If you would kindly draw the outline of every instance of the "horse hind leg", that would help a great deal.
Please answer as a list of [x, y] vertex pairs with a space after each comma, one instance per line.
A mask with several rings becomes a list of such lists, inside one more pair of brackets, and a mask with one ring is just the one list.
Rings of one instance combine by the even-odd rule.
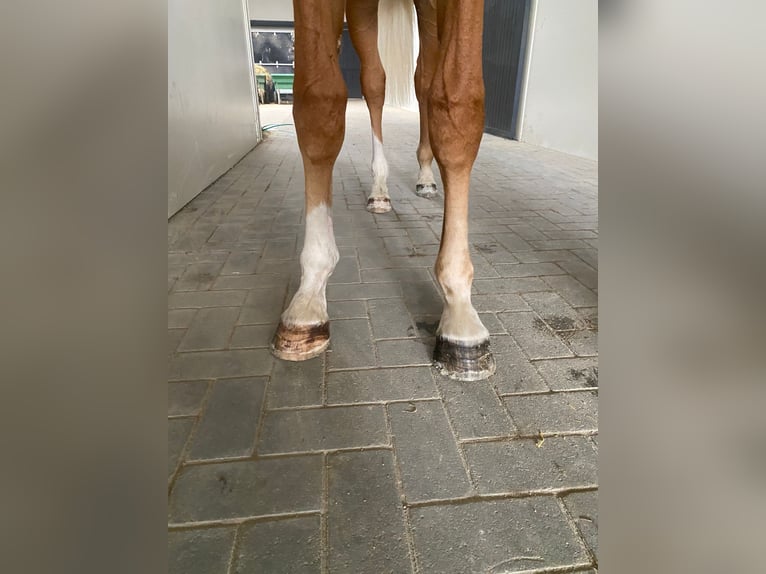
[[373, 213], [385, 213], [391, 211], [391, 202], [387, 187], [388, 165], [384, 154], [382, 130], [382, 113], [385, 97], [385, 87], [386, 77], [379, 53], [377, 41], [378, 29], [378, 0], [358, 0], [347, 3], [346, 7], [350, 36], [361, 63], [361, 81], [362, 91], [370, 115], [372, 138], [372, 160], [371, 167], [373, 178], [372, 190], [367, 200], [367, 210]]
[[419, 165], [419, 173], [416, 185], [416, 194], [421, 197], [428, 198], [433, 198], [438, 192], [432, 168], [434, 157], [430, 141], [428, 109], [428, 94], [438, 62], [439, 54], [439, 44], [437, 32], [437, 17], [436, 8], [430, 0], [416, 0], [415, 3], [420, 44], [414, 80], [416, 95], [419, 103], [420, 133], [419, 144], [417, 150], [417, 158]]

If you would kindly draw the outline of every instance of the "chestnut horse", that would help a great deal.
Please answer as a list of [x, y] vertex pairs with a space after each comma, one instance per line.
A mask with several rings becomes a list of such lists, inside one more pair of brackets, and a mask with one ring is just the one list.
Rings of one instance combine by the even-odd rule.
[[[468, 247], [468, 205], [470, 176], [483, 132], [484, 112], [481, 42], [483, 23], [483, 0], [380, 0], [381, 18], [391, 9], [408, 16], [411, 32], [414, 1], [420, 47], [414, 79], [419, 104], [421, 133], [417, 154], [420, 170], [415, 193], [432, 197], [437, 191], [430, 165], [435, 157], [444, 183], [445, 206], [441, 242], [434, 271], [445, 303], [438, 329], [433, 364], [445, 376], [464, 381], [485, 379], [495, 372], [495, 363], [489, 347], [489, 334], [470, 301], [473, 270]], [[344, 139], [347, 90], [337, 61], [345, 14], [353, 44], [360, 56], [362, 90], [369, 109], [373, 138], [373, 186], [366, 207], [375, 214], [392, 210], [386, 184], [388, 168], [383, 152], [382, 111], [386, 88], [386, 76], [378, 48], [379, 0], [294, 0], [295, 38], [294, 120], [305, 173], [305, 240], [301, 258], [302, 276], [300, 286], [284, 312], [272, 344], [272, 352], [279, 358], [298, 362], [321, 354], [329, 343], [329, 320], [325, 295], [326, 285], [339, 257], [334, 238], [331, 210], [332, 200], [332, 170]], [[398, 34], [390, 30], [381, 40], [411, 49], [400, 41], [409, 31]]]

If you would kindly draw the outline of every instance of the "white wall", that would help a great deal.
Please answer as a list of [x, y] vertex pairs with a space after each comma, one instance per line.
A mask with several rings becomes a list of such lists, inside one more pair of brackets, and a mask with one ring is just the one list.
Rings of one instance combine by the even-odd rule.
[[293, 5], [291, 0], [247, 0], [249, 6], [250, 20], [257, 20], [294, 21], [293, 10]]
[[528, 41], [525, 87], [522, 92], [518, 140], [594, 159], [598, 158], [598, 0], [532, 0]]
[[252, 49], [245, 0], [168, 0], [168, 216], [172, 215], [236, 163], [257, 143], [260, 136], [254, 92], [252, 64]]

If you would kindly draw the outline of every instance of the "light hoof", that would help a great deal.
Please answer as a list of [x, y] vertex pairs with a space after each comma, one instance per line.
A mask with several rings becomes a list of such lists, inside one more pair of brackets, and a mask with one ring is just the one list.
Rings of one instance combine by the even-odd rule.
[[431, 199], [437, 195], [437, 188], [435, 184], [416, 184], [416, 194], [420, 197]]
[[370, 197], [367, 201], [367, 210], [372, 213], [379, 214], [390, 212], [392, 208], [391, 206], [390, 199], [386, 197]]
[[465, 345], [439, 337], [437, 337], [433, 358], [433, 365], [440, 374], [451, 379], [468, 382], [487, 379], [495, 373], [496, 367], [495, 361], [490, 349], [490, 340], [471, 345]]
[[318, 325], [301, 327], [297, 326], [289, 328], [280, 322], [270, 347], [272, 354], [279, 359], [290, 361], [304, 361], [320, 355], [327, 347], [330, 341], [329, 322]]

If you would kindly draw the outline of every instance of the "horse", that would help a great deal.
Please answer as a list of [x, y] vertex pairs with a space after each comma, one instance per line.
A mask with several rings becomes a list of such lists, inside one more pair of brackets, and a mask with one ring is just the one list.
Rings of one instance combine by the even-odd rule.
[[[485, 380], [495, 372], [495, 362], [490, 348], [489, 335], [471, 302], [473, 270], [468, 243], [469, 178], [479, 148], [484, 126], [484, 92], [481, 45], [484, 0], [294, 0], [295, 36], [295, 64], [293, 117], [305, 175], [305, 237], [300, 259], [302, 274], [299, 288], [284, 311], [271, 345], [273, 355], [287, 361], [303, 361], [321, 354], [329, 345], [330, 333], [325, 290], [339, 257], [332, 229], [332, 171], [344, 139], [347, 92], [338, 61], [345, 15], [351, 39], [361, 61], [361, 89], [369, 110], [373, 142], [373, 186], [366, 205], [371, 213], [384, 213], [393, 209], [386, 185], [388, 169], [383, 150], [382, 113], [386, 91], [386, 73], [379, 52], [405, 54], [412, 46], [407, 44], [416, 21], [420, 45], [414, 79], [420, 119], [420, 139], [416, 154], [420, 169], [414, 193], [428, 198], [438, 193], [431, 166], [435, 158], [444, 184], [444, 214], [440, 246], [434, 270], [445, 303], [436, 333], [433, 364], [441, 374], [459, 381]], [[388, 30], [378, 40], [379, 18], [399, 23], [396, 29]], [[397, 67], [389, 62], [389, 76]]]

